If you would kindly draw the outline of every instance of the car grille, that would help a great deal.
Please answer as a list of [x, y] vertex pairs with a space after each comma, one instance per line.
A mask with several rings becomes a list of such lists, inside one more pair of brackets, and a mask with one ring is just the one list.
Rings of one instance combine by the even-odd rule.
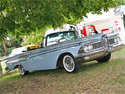
[[102, 47], [102, 42], [97, 42], [99, 43], [95, 43], [93, 46], [93, 49], [96, 49]]
[[115, 43], [114, 39], [109, 39], [109, 44], [114, 44]]

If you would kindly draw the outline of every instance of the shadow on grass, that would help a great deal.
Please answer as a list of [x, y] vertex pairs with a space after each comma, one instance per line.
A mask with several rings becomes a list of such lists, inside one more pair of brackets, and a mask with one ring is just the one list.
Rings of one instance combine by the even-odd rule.
[[[99, 68], [100, 66], [104, 66], [106, 63], [98, 63], [97, 61], [91, 61], [91, 62], [87, 62], [87, 63], [82, 64], [82, 66], [81, 66], [81, 72], [90, 71], [94, 69]], [[109, 63], [107, 62], [107, 63]]]
[[[50, 70], [46, 70], [34, 71], [30, 72], [29, 76], [30, 75], [31, 76], [38, 75], [42, 75], [40, 76], [45, 75], [43, 76], [47, 75], [46, 76], [51, 74], [52, 75], [62, 75], [67, 74], [71, 74], [73, 73], [68, 73], [62, 68], [60, 69]], [[102, 64], [105, 64], [103, 63], [99, 63], [95, 61], [93, 61], [91, 62], [85, 63], [81, 65], [81, 69], [80, 72], [89, 71], [91, 71], [91, 69], [95, 68], [101, 65], [102, 67]]]
[[45, 70], [33, 71], [30, 72], [29, 76], [32, 75], [30, 76], [38, 75], [42, 76], [42, 75], [46, 76], [52, 74], [50, 75], [54, 74], [52, 75], [58, 74], [58, 75], [62, 74], [66, 74], [65, 73], [64, 69], [60, 68], [62, 69], [57, 69], [49, 70]]

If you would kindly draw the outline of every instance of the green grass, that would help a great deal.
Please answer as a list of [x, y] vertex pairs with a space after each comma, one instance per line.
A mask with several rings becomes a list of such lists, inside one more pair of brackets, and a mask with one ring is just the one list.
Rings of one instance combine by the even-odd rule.
[[11, 75], [7, 75], [0, 78], [0, 94], [124, 94], [125, 90], [125, 45], [124, 48], [121, 50], [113, 53], [112, 55], [111, 62], [105, 63], [100, 64], [95, 61], [90, 62], [83, 64], [82, 65], [80, 72], [76, 73], [71, 73], [73, 74], [66, 73], [64, 69], [51, 70], [43, 71], [34, 71], [29, 74], [31, 75], [24, 76], [20, 76], [19, 73], [16, 73]]

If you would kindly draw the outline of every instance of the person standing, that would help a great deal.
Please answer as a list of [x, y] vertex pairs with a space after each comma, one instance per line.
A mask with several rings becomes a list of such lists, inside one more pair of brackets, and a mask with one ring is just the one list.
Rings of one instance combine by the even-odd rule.
[[95, 34], [99, 34], [98, 33], [94, 25], [91, 24], [90, 26], [93, 30]]
[[83, 33], [86, 38], [87, 35], [86, 26], [84, 24], [83, 29]]
[[83, 30], [81, 30], [81, 35], [84, 35], [85, 38], [87, 36], [86, 25], [84, 23]]

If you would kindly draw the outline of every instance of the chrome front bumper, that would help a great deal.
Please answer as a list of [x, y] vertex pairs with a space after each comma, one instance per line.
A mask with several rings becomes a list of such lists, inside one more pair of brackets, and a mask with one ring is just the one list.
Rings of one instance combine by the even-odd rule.
[[80, 54], [76, 57], [75, 58], [77, 62], [81, 62], [82, 63], [93, 60], [98, 59], [98, 58], [103, 57], [109, 53], [109, 52], [104, 49], [105, 48], [99, 48], [101, 49], [97, 49], [93, 51]]

